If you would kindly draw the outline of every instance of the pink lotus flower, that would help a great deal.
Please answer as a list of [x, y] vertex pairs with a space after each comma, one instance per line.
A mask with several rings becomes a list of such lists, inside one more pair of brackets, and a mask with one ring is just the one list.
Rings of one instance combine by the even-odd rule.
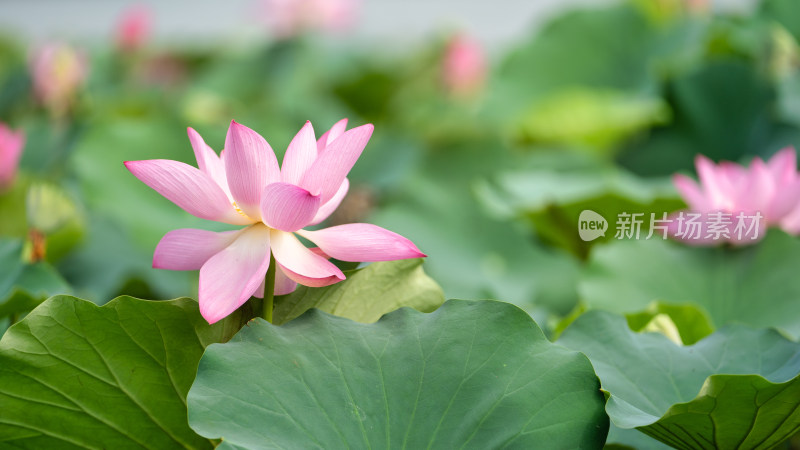
[[[349, 183], [346, 177], [371, 137], [373, 125], [366, 125], [345, 131], [347, 122], [345, 118], [316, 140], [311, 122], [306, 123], [288, 146], [281, 169], [273, 151], [265, 139], [252, 130], [235, 122], [231, 122], [222, 153], [218, 156], [192, 128], [187, 130], [200, 169], [172, 160], [126, 161], [126, 166], [136, 177], [174, 203], [197, 217], [247, 227], [237, 231], [215, 232], [193, 229], [181, 229], [168, 232], [156, 247], [153, 263], [154, 268], [173, 270], [200, 270], [199, 299], [201, 314], [210, 324], [228, 316], [252, 296], [263, 297], [265, 275], [269, 267], [271, 252], [277, 262], [275, 295], [291, 293], [298, 283], [314, 287], [327, 286], [345, 279], [344, 273], [328, 260], [327, 256], [346, 261], [371, 262], [420, 257], [425, 257], [411, 241], [395, 233], [370, 224], [359, 223], [342, 225], [314, 231], [303, 228], [322, 222], [336, 209], [348, 191]], [[301, 236], [318, 245], [317, 249], [306, 248], [294, 234]]]
[[[796, 154], [794, 148], [786, 148], [777, 153], [767, 163], [756, 157], [748, 168], [731, 162], [723, 162], [717, 165], [703, 155], [697, 155], [695, 162], [700, 181], [699, 185], [691, 178], [678, 174], [673, 177], [674, 184], [692, 212], [701, 214], [724, 213], [731, 216], [731, 223], [727, 224], [729, 237], [723, 240], [739, 245], [752, 243], [763, 237], [766, 226], [778, 226], [793, 234], [800, 231], [800, 216], [796, 220], [797, 213], [793, 213], [800, 205], [800, 181], [796, 166]], [[736, 218], [740, 213], [750, 217], [759, 216], [760, 235], [742, 238], [733, 232], [736, 225]], [[706, 245], [720, 243], [718, 238], [713, 242], [706, 238], [708, 233], [704, 229], [698, 239], [683, 239], [687, 242], [698, 245]]]
[[333, 32], [342, 31], [350, 27], [354, 23], [360, 4], [360, 0], [263, 0], [262, 4], [267, 21], [274, 35], [284, 38], [294, 36], [310, 30], [317, 30]]
[[486, 81], [487, 67], [486, 57], [482, 46], [476, 41], [465, 35], [457, 35], [451, 39], [446, 48], [443, 62], [442, 75], [445, 87], [453, 94], [458, 96], [471, 95], [481, 90]]
[[19, 162], [25, 142], [25, 136], [21, 131], [15, 132], [3, 123], [0, 123], [0, 191], [8, 188], [13, 182], [16, 176]]
[[135, 5], [124, 11], [117, 26], [116, 33], [116, 40], [118, 48], [124, 52], [132, 52], [141, 48], [151, 33], [152, 15], [150, 9], [144, 5]]
[[49, 44], [37, 50], [31, 62], [31, 69], [35, 94], [38, 100], [52, 111], [54, 115], [61, 115], [67, 111], [77, 90], [84, 82], [88, 72], [88, 64], [85, 55], [64, 44]]

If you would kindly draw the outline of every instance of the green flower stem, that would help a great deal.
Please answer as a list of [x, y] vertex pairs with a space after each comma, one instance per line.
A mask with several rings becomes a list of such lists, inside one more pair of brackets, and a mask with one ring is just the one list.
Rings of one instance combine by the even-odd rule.
[[271, 253], [269, 266], [265, 280], [264, 299], [262, 305], [263, 310], [262, 313], [262, 317], [269, 322], [272, 323], [273, 319], [274, 297], [276, 262], [274, 257]]

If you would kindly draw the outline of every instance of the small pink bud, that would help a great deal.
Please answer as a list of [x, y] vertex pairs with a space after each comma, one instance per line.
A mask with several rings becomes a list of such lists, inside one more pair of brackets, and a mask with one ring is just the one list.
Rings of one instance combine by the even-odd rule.
[[16, 176], [19, 162], [25, 142], [25, 136], [22, 131], [14, 131], [1, 122], [0, 125], [0, 190], [4, 190], [11, 186]]
[[88, 64], [86, 55], [63, 43], [51, 43], [39, 48], [35, 53], [31, 61], [30, 68], [32, 75], [35, 94], [38, 100], [44, 105], [49, 108], [54, 115], [63, 115], [68, 109], [77, 91], [85, 81], [88, 71]]
[[453, 94], [459, 96], [466, 96], [474, 94], [480, 91], [486, 82], [487, 70], [487, 63], [483, 47], [476, 41], [465, 35], [457, 35], [451, 39], [445, 50], [442, 72], [444, 86]]
[[144, 5], [134, 5], [122, 13], [121, 17], [116, 30], [116, 40], [118, 48], [124, 52], [134, 52], [141, 48], [149, 37], [151, 32], [152, 22], [152, 14], [150, 9]]

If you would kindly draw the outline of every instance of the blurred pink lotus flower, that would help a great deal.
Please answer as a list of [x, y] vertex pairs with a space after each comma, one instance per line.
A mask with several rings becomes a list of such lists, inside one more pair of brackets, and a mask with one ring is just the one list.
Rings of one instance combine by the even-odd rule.
[[78, 88], [83, 84], [88, 73], [88, 64], [86, 56], [66, 44], [60, 43], [52, 43], [39, 48], [34, 55], [31, 62], [31, 69], [35, 94], [38, 100], [51, 110], [53, 114], [59, 116], [64, 114], [68, 109]]
[[[796, 166], [796, 154], [794, 148], [785, 148], [777, 153], [765, 163], [761, 158], [755, 158], [748, 168], [728, 161], [716, 165], [703, 155], [697, 155], [695, 162], [700, 184], [688, 177], [678, 174], [673, 177], [674, 184], [692, 212], [706, 215], [720, 213], [730, 214], [731, 223], [727, 224], [727, 238], [722, 240], [709, 240], [705, 227], [696, 239], [681, 239], [685, 242], [696, 245], [714, 245], [726, 241], [738, 245], [744, 245], [758, 241], [765, 233], [765, 228], [771, 226], [779, 227], [793, 234], [800, 232], [800, 213], [796, 213], [800, 204], [800, 181]], [[737, 224], [736, 217], [741, 214], [759, 219], [759, 234], [742, 237], [733, 231]]]
[[11, 186], [16, 176], [19, 162], [25, 142], [25, 136], [22, 131], [14, 131], [4, 124], [0, 122], [0, 190], [4, 190]]
[[352, 26], [355, 20], [361, 4], [361, 0], [262, 0], [262, 5], [267, 22], [275, 36], [283, 38], [291, 37], [310, 30], [318, 30], [332, 32], [344, 31]]
[[[323, 222], [337, 207], [348, 192], [349, 183], [346, 177], [371, 137], [373, 125], [365, 125], [346, 131], [347, 119], [337, 123], [317, 140], [311, 122], [306, 123], [289, 145], [280, 168], [273, 150], [264, 138], [251, 129], [232, 121], [225, 142], [225, 147], [219, 157], [192, 128], [187, 130], [200, 169], [180, 162], [168, 160], [131, 161], [124, 164], [136, 177], [187, 212], [201, 218], [247, 227], [237, 231], [215, 232], [193, 229], [181, 229], [168, 232], [156, 247], [153, 263], [154, 268], [173, 270], [200, 270], [199, 291], [200, 312], [210, 324], [228, 316], [252, 296], [263, 297], [265, 275], [269, 267], [271, 252], [277, 262], [274, 294], [280, 295], [292, 292], [298, 284], [315, 287], [327, 286], [345, 279], [344, 275], [327, 257], [348, 261], [369, 262], [424, 257], [413, 243], [400, 235], [371, 224], [361, 223], [348, 224], [312, 231], [302, 229]], [[318, 248], [310, 249], [303, 245], [294, 233], [316, 244]]]
[[133, 52], [139, 50], [150, 36], [152, 21], [152, 15], [151, 10], [145, 5], [141, 4], [132, 6], [123, 12], [116, 29], [116, 41], [118, 48], [124, 52]]
[[483, 47], [476, 41], [465, 35], [457, 35], [450, 40], [446, 47], [443, 61], [442, 74], [444, 85], [452, 94], [459, 96], [468, 96], [480, 91], [486, 82], [487, 70], [486, 56]]

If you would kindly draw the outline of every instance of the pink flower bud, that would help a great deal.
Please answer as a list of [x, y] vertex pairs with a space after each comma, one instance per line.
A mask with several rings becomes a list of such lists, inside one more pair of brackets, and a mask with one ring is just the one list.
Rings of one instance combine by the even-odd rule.
[[116, 40], [118, 48], [124, 52], [134, 52], [141, 48], [149, 37], [151, 32], [152, 20], [152, 14], [150, 9], [144, 5], [136, 5], [124, 11], [121, 17], [116, 30]]
[[85, 81], [88, 71], [88, 64], [86, 55], [63, 43], [52, 43], [39, 48], [33, 56], [30, 67], [33, 79], [33, 84], [36, 97], [42, 104], [49, 108], [54, 115], [63, 115], [68, 109], [77, 91]]
[[13, 182], [16, 176], [19, 162], [25, 142], [25, 136], [22, 131], [14, 131], [4, 124], [0, 122], [0, 191], [8, 188]]
[[455, 95], [460, 96], [475, 94], [481, 90], [485, 84], [487, 73], [487, 64], [484, 50], [478, 42], [465, 35], [457, 35], [451, 39], [446, 48], [444, 58], [442, 72], [443, 82], [448, 91]]

